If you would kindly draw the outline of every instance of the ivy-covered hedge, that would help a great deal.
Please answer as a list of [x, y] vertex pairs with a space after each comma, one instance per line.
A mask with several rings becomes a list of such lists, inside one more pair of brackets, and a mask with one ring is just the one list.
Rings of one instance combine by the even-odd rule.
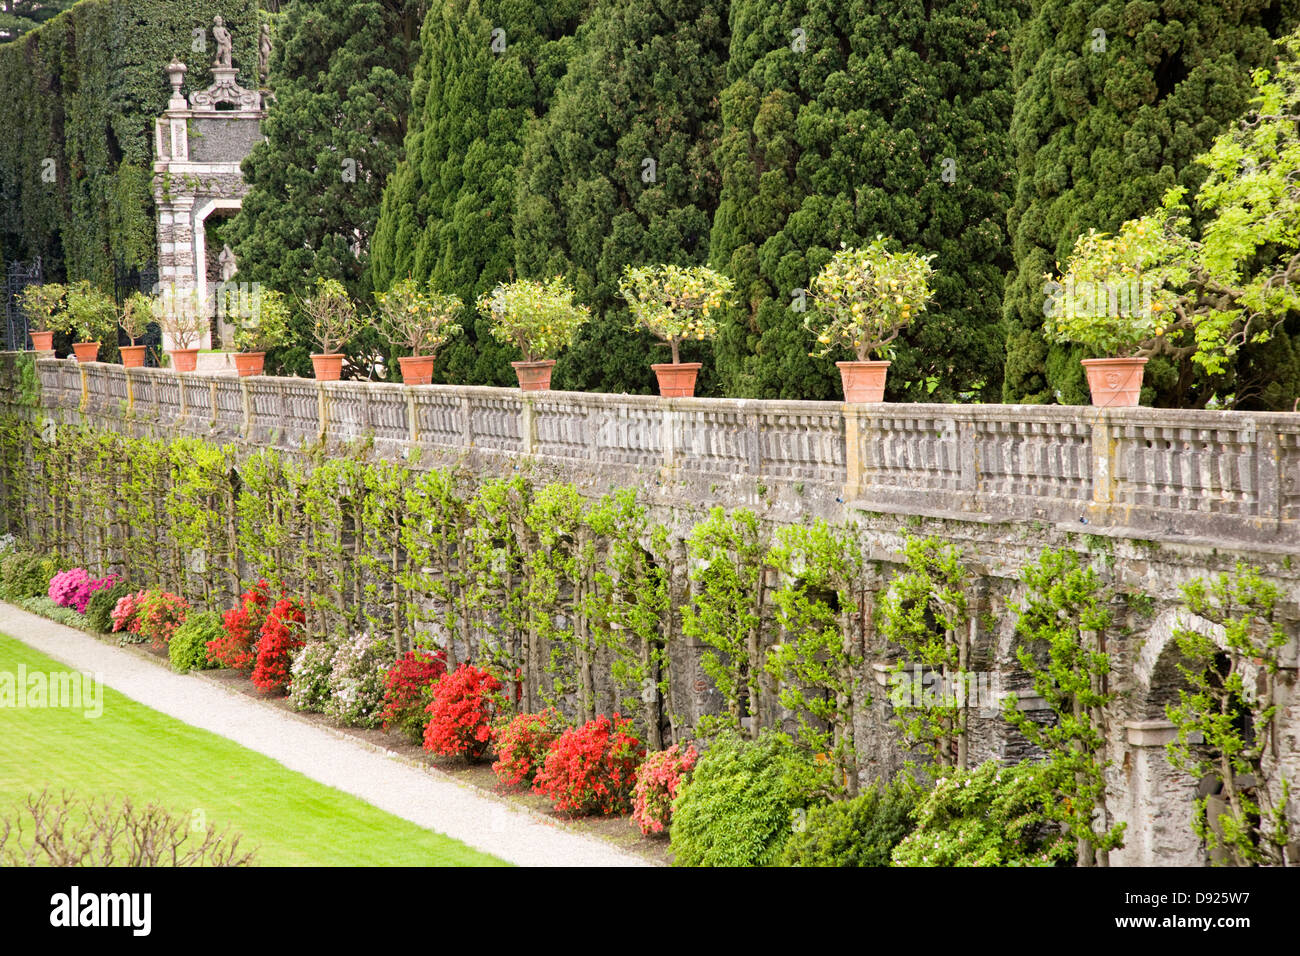
[[[184, 92], [209, 85], [208, 65], [216, 51], [210, 33], [214, 15], [221, 14], [233, 36], [233, 63], [247, 80], [257, 61], [257, 3], [253, 0], [85, 0], [15, 42], [0, 46], [0, 103], [4, 103], [5, 121], [0, 126], [0, 256], [6, 262], [42, 256], [46, 279], [87, 279], [104, 288], [112, 288], [114, 260], [137, 266], [157, 257], [152, 193], [152, 140], [154, 119], [165, 108], [171, 90], [164, 66], [176, 55], [190, 67]], [[194, 50], [197, 30], [203, 30], [204, 50]]]

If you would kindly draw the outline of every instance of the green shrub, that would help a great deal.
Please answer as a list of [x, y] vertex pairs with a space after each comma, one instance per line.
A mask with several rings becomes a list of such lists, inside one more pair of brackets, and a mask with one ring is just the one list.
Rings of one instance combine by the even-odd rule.
[[1012, 767], [1003, 767], [993, 759], [970, 771], [953, 771], [939, 780], [915, 810], [916, 828], [891, 853], [894, 866], [1040, 866], [1073, 861], [1073, 848], [1070, 842], [1048, 822], [1045, 810], [1053, 795], [1042, 766], [1028, 761]]
[[61, 607], [47, 597], [26, 597], [19, 601], [20, 606], [31, 612], [53, 620], [59, 623], [82, 630], [87, 630], [84, 616], [74, 609]]
[[0, 595], [6, 600], [19, 603], [28, 598], [47, 597], [50, 579], [63, 568], [57, 558], [47, 555], [40, 555], [30, 551], [15, 551], [6, 556], [0, 566], [0, 579], [3, 583]]
[[813, 793], [830, 784], [829, 765], [817, 766], [783, 734], [766, 732], [756, 741], [748, 742], [728, 731], [717, 738], [702, 757], [675, 802], [670, 846], [678, 866], [773, 866], [780, 858], [799, 811], [814, 800]]
[[219, 638], [223, 632], [222, 615], [213, 611], [190, 614], [177, 629], [168, 644], [169, 656], [173, 669], [179, 673], [186, 673], [191, 670], [208, 669], [217, 666], [209, 661], [206, 644]]
[[803, 829], [795, 832], [785, 847], [782, 863], [787, 866], [822, 867], [882, 867], [890, 865], [891, 850], [913, 830], [912, 815], [922, 791], [914, 782], [904, 776], [891, 784], [871, 786], [852, 800], [834, 802], [809, 809]]
[[120, 581], [111, 587], [94, 592], [88, 601], [85, 616], [85, 621], [89, 629], [97, 633], [111, 633], [113, 624], [111, 614], [120, 598], [133, 592], [133, 588], [126, 582]]

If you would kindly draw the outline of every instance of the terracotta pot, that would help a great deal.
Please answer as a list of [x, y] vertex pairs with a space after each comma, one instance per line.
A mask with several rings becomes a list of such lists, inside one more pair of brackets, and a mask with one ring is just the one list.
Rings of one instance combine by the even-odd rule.
[[1133, 407], [1139, 405], [1146, 358], [1109, 358], [1080, 360], [1087, 374], [1093, 405], [1099, 407]]
[[234, 359], [238, 377], [258, 376], [263, 374], [265, 356], [265, 352], [248, 352], [246, 353], [235, 353]]
[[878, 403], [883, 401], [887, 372], [892, 363], [888, 361], [853, 361], [836, 363], [841, 373], [845, 403]]
[[341, 353], [311, 354], [311, 360], [313, 364], [315, 378], [320, 381], [338, 381], [341, 377], [342, 364], [345, 356]]
[[29, 333], [35, 350], [42, 351], [53, 350], [53, 340], [54, 332], [50, 331], [31, 331]]
[[147, 346], [141, 345], [120, 346], [123, 367], [140, 368], [145, 366]]
[[534, 391], [549, 390], [552, 371], [556, 360], [543, 360], [534, 362], [512, 362], [512, 367], [515, 369], [520, 388], [524, 391]]
[[658, 379], [659, 390], [661, 397], [693, 397], [698, 370], [702, 367], [702, 363], [674, 363], [652, 364], [651, 367]]
[[434, 356], [422, 356], [399, 357], [399, 362], [404, 384], [409, 385], [426, 385], [431, 384], [434, 361]]
[[93, 362], [97, 360], [100, 343], [96, 341], [94, 342], [78, 342], [73, 344], [73, 350], [77, 361], [84, 363]]
[[199, 349], [195, 348], [188, 349], [175, 349], [168, 352], [171, 357], [173, 368], [179, 372], [192, 372], [196, 368]]

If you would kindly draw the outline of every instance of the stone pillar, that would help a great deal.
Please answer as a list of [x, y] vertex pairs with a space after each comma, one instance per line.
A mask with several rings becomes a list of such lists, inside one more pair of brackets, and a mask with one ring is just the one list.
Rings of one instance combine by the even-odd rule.
[[1115, 818], [1127, 824], [1124, 836], [1125, 846], [1111, 853], [1111, 864], [1122, 866], [1204, 866], [1205, 860], [1199, 841], [1192, 828], [1196, 781], [1170, 764], [1164, 746], [1176, 737], [1176, 729], [1167, 719], [1128, 721], [1124, 723], [1127, 749], [1118, 768], [1119, 774], [1118, 787], [1108, 787], [1108, 800], [1119, 804], [1110, 806]]

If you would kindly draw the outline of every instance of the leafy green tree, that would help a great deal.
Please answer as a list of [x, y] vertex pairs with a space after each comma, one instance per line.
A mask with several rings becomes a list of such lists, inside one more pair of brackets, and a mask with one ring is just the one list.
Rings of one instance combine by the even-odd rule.
[[[708, 255], [708, 235], [721, 181], [714, 160], [721, 124], [718, 102], [727, 58], [727, 0], [671, 0], [654, 3], [599, 0], [577, 38], [578, 48], [546, 114], [530, 126], [520, 163], [514, 234], [516, 268], [523, 277], [563, 273], [574, 281], [580, 300], [591, 305], [597, 317], [555, 369], [557, 387], [617, 392], [652, 393], [651, 363], [668, 359], [647, 333], [636, 329], [617, 288], [624, 267], [661, 263], [686, 266], [702, 263]], [[686, 361], [705, 361], [700, 393], [711, 383], [710, 349], [692, 341], [685, 346]]]
[[[880, 605], [880, 635], [902, 649], [902, 655], [894, 672], [891, 696], [900, 729], [940, 765], [966, 769], [968, 762], [969, 696], [967, 684], [972, 648], [970, 597], [972, 574], [964, 565], [961, 549], [943, 546], [937, 538], [919, 539], [906, 536], [902, 556], [905, 570], [891, 581]], [[909, 668], [918, 670], [909, 677]]]
[[[342, 280], [354, 298], [369, 302], [371, 287], [365, 274], [384, 184], [402, 154], [419, 25], [429, 0], [316, 0], [292, 3], [280, 22], [271, 58], [269, 83], [274, 93], [263, 128], [264, 138], [245, 159], [242, 169], [250, 190], [230, 228], [232, 246], [240, 262], [240, 281], [259, 282], [286, 293], [299, 293], [319, 277]], [[308, 349], [302, 315], [294, 319], [296, 348], [281, 360], [293, 370], [305, 373]]]
[[[1221, 645], [1212, 635], [1181, 627], [1173, 636], [1185, 662], [1179, 665], [1190, 686], [1179, 691], [1179, 702], [1166, 708], [1168, 717], [1178, 729], [1178, 738], [1167, 745], [1170, 762], [1196, 777], [1215, 776], [1222, 786], [1218, 815], [1209, 812], [1209, 798], [1199, 798], [1193, 826], [1216, 860], [1237, 866], [1284, 865], [1293, 830], [1289, 819], [1289, 784], [1283, 772], [1274, 780], [1277, 725], [1276, 691], [1286, 634], [1277, 616], [1279, 588], [1261, 578], [1258, 569], [1238, 565], [1234, 575], [1223, 574], [1209, 584], [1199, 579], [1183, 586], [1184, 607], [1207, 621], [1223, 635]], [[1201, 735], [1205, 747], [1192, 745], [1195, 733]]]
[[1004, 716], [1023, 736], [1047, 754], [1042, 780], [1055, 791], [1048, 815], [1062, 824], [1077, 841], [1076, 859], [1080, 866], [1107, 865], [1107, 852], [1123, 845], [1124, 822], [1108, 827], [1105, 796], [1106, 707], [1115, 699], [1107, 684], [1112, 662], [1106, 642], [1113, 619], [1104, 588], [1091, 567], [1081, 567], [1074, 552], [1044, 551], [1039, 563], [1023, 570], [1022, 578], [1028, 589], [1016, 621], [1018, 660], [1033, 679], [1034, 688], [1055, 715], [1055, 723], [1042, 725], [1017, 708], [1016, 696], [1005, 699]]
[[437, 381], [508, 386], [515, 384], [509, 362], [520, 358], [514, 348], [492, 340], [488, 319], [474, 314], [472, 304], [498, 284], [510, 279], [516, 264], [512, 225], [524, 131], [529, 120], [544, 114], [571, 55], [573, 36], [590, 0], [558, 0], [548, 3], [522, 4], [504, 0], [436, 0], [424, 22], [410, 103], [410, 124], [403, 162], [399, 163], [385, 187], [374, 238], [371, 262], [373, 286], [383, 289], [408, 276], [468, 303], [460, 322], [466, 333], [441, 351], [434, 370]]
[[841, 393], [832, 359], [812, 359], [814, 339], [804, 327], [805, 289], [842, 244], [858, 247], [885, 233], [919, 254], [935, 253], [933, 303], [895, 344], [888, 389], [889, 397], [952, 399], [973, 393], [987, 400], [1000, 393], [1003, 344], [999, 299], [1010, 260], [1004, 219], [1010, 200], [1012, 167], [1007, 133], [1011, 117], [1010, 43], [1024, 5], [1018, 0], [999, 0], [977, 7], [967, 2], [835, 4], [820, 0], [737, 0], [732, 5], [728, 85], [722, 94], [723, 134], [717, 160], [723, 188], [711, 235], [711, 264], [736, 280], [737, 300], [715, 348], [722, 389], [729, 395], [769, 398], [833, 399]]
[[[748, 718], [747, 738], [755, 739], [762, 730], [765, 664], [767, 651], [763, 615], [767, 550], [756, 513], [743, 507], [729, 514], [721, 507], [714, 507], [705, 520], [694, 526], [685, 544], [693, 566], [689, 576], [695, 588], [691, 603], [683, 608], [682, 632], [705, 647], [700, 664], [726, 703], [727, 713], [721, 718], [724, 726], [739, 730], [743, 719]], [[711, 721], [702, 721], [706, 732]]]
[[858, 794], [858, 762], [854, 726], [859, 707], [870, 704], [870, 694], [864, 693], [862, 611], [867, 601], [865, 562], [853, 528], [836, 528], [819, 519], [815, 524], [782, 527], [766, 560], [783, 575], [783, 585], [773, 594], [777, 621], [785, 632], [785, 641], [769, 650], [766, 669], [779, 683], [781, 704], [798, 716], [801, 742], [815, 752], [828, 754], [835, 763], [838, 779], [849, 798]]
[[[1004, 401], [1087, 403], [1088, 397], [1078, 346], [1047, 344], [1043, 334], [1045, 280], [1068, 255], [1077, 237], [1092, 229], [1112, 233], [1123, 221], [1145, 214], [1170, 187], [1181, 186], [1194, 193], [1207, 173], [1192, 161], [1248, 105], [1251, 71], [1269, 65], [1274, 57], [1272, 38], [1290, 31], [1300, 16], [1300, 5], [1292, 0], [1225, 7], [1214, 0], [1193, 0], [1176, 8], [1118, 0], [1051, 0], [1037, 4], [1013, 46], [1016, 101], [1011, 133], [1017, 174], [1015, 203], [1008, 217], [1016, 264], [1006, 291], [1007, 356]], [[1197, 404], [1195, 370], [1188, 357], [1177, 361], [1165, 355], [1148, 364], [1146, 382], [1154, 387], [1156, 404]], [[1243, 351], [1244, 362], [1279, 361], [1279, 373], [1290, 374], [1291, 351], [1267, 346]], [[1202, 387], [1199, 402], [1210, 397]]]

